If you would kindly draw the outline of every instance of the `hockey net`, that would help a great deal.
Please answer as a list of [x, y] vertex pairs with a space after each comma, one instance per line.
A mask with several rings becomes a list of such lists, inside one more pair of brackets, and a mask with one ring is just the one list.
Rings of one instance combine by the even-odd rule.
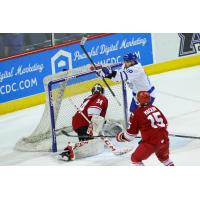
[[103, 85], [105, 89], [105, 95], [109, 100], [106, 118], [107, 119], [124, 123], [126, 114], [125, 109], [125, 104], [126, 98], [124, 93], [124, 89], [121, 82], [119, 83], [115, 83], [109, 80], [108, 82], [122, 106], [119, 106], [101, 79], [96, 77], [95, 71], [91, 72], [89, 66], [85, 66], [62, 72], [52, 75], [50, 75], [44, 78], [44, 84], [46, 96], [46, 100], [44, 112], [40, 121], [38, 125], [31, 135], [25, 138], [20, 139], [17, 143], [15, 147], [17, 150], [24, 151], [57, 151], [57, 145], [59, 150], [63, 148], [67, 141], [74, 139], [61, 135], [61, 130], [64, 129], [69, 132], [72, 131], [71, 123], [72, 117], [76, 111], [75, 104], [78, 108], [83, 101], [83, 99], [91, 94], [91, 88], [95, 83], [99, 83]]

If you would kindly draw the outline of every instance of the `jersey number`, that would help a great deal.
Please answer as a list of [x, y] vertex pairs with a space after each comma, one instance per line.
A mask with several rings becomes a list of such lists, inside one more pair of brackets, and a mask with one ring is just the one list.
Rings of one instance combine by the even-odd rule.
[[161, 112], [156, 112], [151, 114], [146, 118], [151, 121], [151, 124], [152, 128], [165, 127], [166, 126], [163, 121], [163, 119], [160, 113]]
[[104, 100], [98, 99], [96, 103], [102, 105], [103, 101]]

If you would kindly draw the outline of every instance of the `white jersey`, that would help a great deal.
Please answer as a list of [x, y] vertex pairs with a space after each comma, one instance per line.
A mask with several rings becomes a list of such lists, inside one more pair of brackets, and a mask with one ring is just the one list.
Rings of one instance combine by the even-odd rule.
[[154, 92], [154, 87], [152, 86], [150, 81], [144, 70], [142, 65], [139, 63], [135, 65], [128, 68], [125, 68], [125, 64], [123, 64], [121, 69], [117, 71], [116, 77], [112, 78], [113, 81], [118, 82], [123, 80], [128, 86], [132, 91], [134, 97], [140, 91], [147, 91], [152, 95], [150, 96], [155, 97]]

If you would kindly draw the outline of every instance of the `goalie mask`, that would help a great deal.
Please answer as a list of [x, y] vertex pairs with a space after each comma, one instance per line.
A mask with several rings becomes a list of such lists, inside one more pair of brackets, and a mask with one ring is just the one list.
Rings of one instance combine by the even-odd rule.
[[94, 85], [91, 91], [92, 93], [93, 94], [97, 93], [104, 94], [104, 89], [101, 84], [98, 83]]

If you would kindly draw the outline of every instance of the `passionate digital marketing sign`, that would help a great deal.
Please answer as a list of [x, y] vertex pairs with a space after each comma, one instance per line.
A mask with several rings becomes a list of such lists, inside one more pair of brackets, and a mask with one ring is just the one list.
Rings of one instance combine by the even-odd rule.
[[[43, 79], [45, 76], [56, 73], [65, 69], [71, 69], [90, 64], [90, 62], [80, 47], [79, 43], [68, 45], [57, 48], [51, 49], [36, 53], [30, 54], [0, 62], [0, 103], [4, 103], [13, 100], [30, 96], [44, 92]], [[115, 64], [123, 61], [123, 55], [130, 52], [136, 53], [143, 65], [151, 64], [153, 63], [152, 46], [151, 34], [147, 33], [119, 33], [93, 39], [86, 42], [85, 47], [95, 63], [100, 63], [102, 64], [111, 63]]]

